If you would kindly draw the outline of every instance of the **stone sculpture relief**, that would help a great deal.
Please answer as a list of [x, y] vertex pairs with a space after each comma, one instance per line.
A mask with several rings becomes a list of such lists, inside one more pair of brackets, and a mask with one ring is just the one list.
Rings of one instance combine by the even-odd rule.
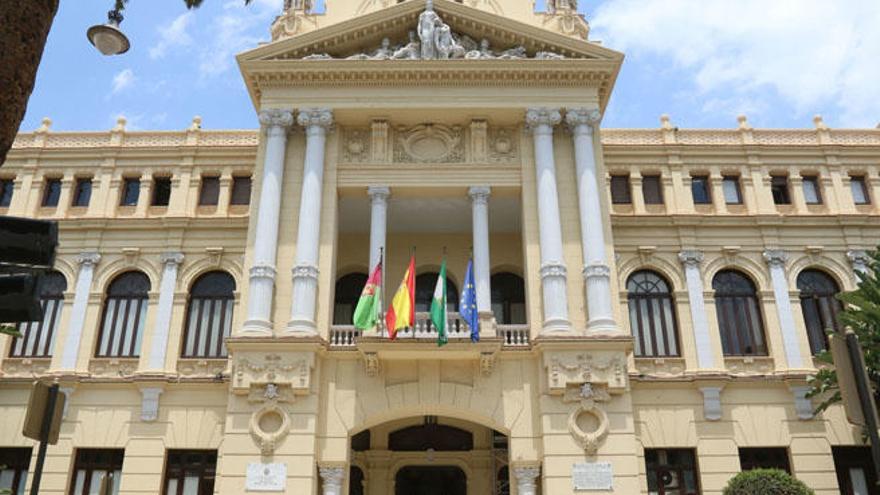
[[441, 124], [424, 124], [409, 128], [399, 128], [396, 133], [394, 156], [396, 162], [450, 163], [462, 162], [464, 158], [464, 148], [462, 138], [462, 129], [458, 126], [448, 126]]

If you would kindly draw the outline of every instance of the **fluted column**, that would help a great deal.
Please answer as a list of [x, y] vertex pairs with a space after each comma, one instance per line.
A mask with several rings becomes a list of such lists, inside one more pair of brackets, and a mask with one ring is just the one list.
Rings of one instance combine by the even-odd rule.
[[492, 190], [487, 186], [474, 186], [469, 188], [468, 193], [472, 201], [472, 224], [474, 272], [477, 306], [478, 312], [483, 313], [491, 312], [490, 261], [489, 221], [488, 208], [488, 200]]
[[178, 270], [179, 265], [183, 262], [184, 256], [181, 252], [166, 252], [161, 255], [161, 261], [164, 267], [160, 285], [160, 291], [154, 329], [153, 330], [151, 350], [148, 363], [148, 370], [163, 370], [164, 368], [170, 329]]
[[82, 252], [76, 259], [80, 266], [75, 287], [74, 300], [67, 334], [64, 344], [60, 366], [61, 370], [75, 370], [78, 358], [78, 353], [82, 339], [86, 313], [95, 267], [100, 261], [101, 255], [96, 252]]
[[345, 473], [344, 468], [340, 466], [319, 466], [319, 473], [322, 480], [322, 495], [342, 495], [342, 485]]
[[536, 495], [536, 480], [540, 473], [540, 466], [524, 466], [522, 467], [514, 467], [513, 472], [517, 485], [517, 491], [518, 495]]
[[704, 298], [704, 291], [700, 266], [704, 258], [702, 252], [694, 250], [684, 250], [679, 253], [679, 259], [684, 266], [688, 295], [688, 299], [691, 316], [698, 363], [698, 367], [702, 369], [711, 369], [717, 367], [711, 342]]
[[380, 259], [380, 255], [386, 244], [387, 210], [387, 201], [390, 194], [390, 188], [383, 186], [371, 186], [367, 189], [371, 200], [370, 248], [369, 259], [369, 271], [370, 275]]
[[785, 272], [786, 252], [779, 250], [765, 250], [763, 256], [769, 267], [774, 296], [787, 364], [789, 368], [801, 368], [805, 365], [802, 357], [789, 294], [789, 288]]
[[297, 123], [305, 128], [306, 142], [304, 172], [299, 214], [295, 264], [293, 270], [293, 288], [291, 317], [286, 330], [287, 334], [316, 335], [315, 314], [317, 289], [319, 242], [326, 133], [333, 122], [332, 112], [328, 109], [307, 108], [300, 111], [297, 118]]
[[618, 331], [612, 307], [611, 292], [610, 268], [607, 262], [600, 196], [597, 179], [597, 166], [594, 153], [593, 132], [602, 117], [598, 109], [576, 108], [566, 111], [566, 121], [572, 133], [574, 146], [577, 180], [581, 234], [584, 265], [583, 272], [585, 283], [589, 319], [587, 325], [587, 331], [600, 333]]
[[281, 190], [288, 130], [293, 123], [292, 111], [279, 109], [268, 109], [260, 112], [259, 117], [261, 123], [266, 129], [266, 145], [255, 235], [253, 261], [250, 270], [247, 318], [243, 326], [242, 333], [268, 336], [272, 335], [272, 319], [271, 315], [274, 296], [274, 283], [276, 272], [276, 259], [281, 199]]
[[571, 324], [568, 318], [566, 278], [567, 272], [563, 256], [561, 227], [556, 180], [553, 141], [553, 129], [561, 120], [561, 114], [557, 109], [545, 108], [533, 108], [526, 111], [526, 123], [533, 136], [535, 158], [541, 264], [540, 272], [542, 281], [544, 318], [542, 333], [548, 333], [571, 330]]

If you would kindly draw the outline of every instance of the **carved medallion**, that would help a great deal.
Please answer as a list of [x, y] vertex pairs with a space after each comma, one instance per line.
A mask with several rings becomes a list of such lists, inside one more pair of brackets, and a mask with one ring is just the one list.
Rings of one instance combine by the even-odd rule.
[[462, 130], [460, 126], [449, 126], [442, 124], [423, 124], [410, 128], [398, 128], [395, 143], [394, 156], [395, 162], [412, 163], [458, 163], [464, 160], [464, 149], [462, 141]]

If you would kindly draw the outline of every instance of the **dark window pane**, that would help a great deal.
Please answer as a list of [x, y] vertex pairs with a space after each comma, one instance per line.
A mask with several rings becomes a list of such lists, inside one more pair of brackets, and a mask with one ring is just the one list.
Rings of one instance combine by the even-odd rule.
[[742, 471], [757, 469], [779, 469], [791, 474], [788, 452], [787, 448], [783, 447], [775, 448], [761, 447], [759, 448], [739, 448], [739, 455]]
[[864, 176], [854, 176], [850, 178], [851, 191], [854, 203], [858, 205], [869, 204], [870, 202], [870, 197], [867, 188], [866, 180]]
[[642, 187], [645, 204], [663, 204], [662, 184], [660, 176], [644, 176], [642, 179]]
[[716, 310], [724, 356], [759, 355], [766, 355], [767, 351], [764, 337], [764, 332], [759, 303], [754, 285], [745, 275], [733, 270], [725, 270], [717, 273], [713, 280], [713, 288], [715, 292], [715, 298]]
[[[430, 306], [433, 299], [433, 295], [439, 274], [436, 272], [430, 272], [417, 275], [415, 279], [415, 298], [416, 312], [426, 312], [430, 311]], [[458, 312], [459, 293], [455, 284], [452, 280], [447, 277], [447, 308], [449, 312]]]
[[220, 271], [213, 271], [200, 276], [192, 286], [187, 309], [186, 326], [182, 356], [190, 358], [219, 358], [226, 357], [227, 352], [224, 340], [230, 336], [233, 312], [235, 281], [228, 273]]
[[648, 491], [653, 494], [664, 495], [698, 495], [700, 491], [698, 481], [698, 475], [694, 449], [645, 449], [645, 456]]
[[388, 437], [388, 449], [394, 451], [410, 451], [423, 452], [430, 448], [436, 451], [468, 451], [473, 449], [473, 436], [471, 432], [447, 425], [438, 424], [434, 416], [427, 416], [424, 424], [404, 428], [390, 433]]
[[333, 324], [340, 325], [349, 325], [353, 324], [353, 317], [356, 306], [361, 293], [365, 286], [368, 279], [368, 275], [364, 273], [350, 273], [343, 276], [338, 279], [335, 286]]
[[120, 206], [136, 206], [138, 202], [140, 187], [140, 178], [125, 178], [123, 184], [123, 188], [120, 201]]
[[199, 203], [201, 205], [217, 205], [219, 198], [219, 177], [207, 177], [203, 176], [201, 180], [201, 187]]
[[819, 182], [818, 178], [814, 176], [809, 177], [803, 177], [803, 191], [806, 204], [821, 204], [822, 200]]
[[74, 495], [89, 495], [97, 493], [103, 478], [107, 478], [110, 485], [109, 493], [118, 493], [121, 480], [121, 471], [124, 455], [124, 449], [77, 449], [73, 474], [71, 481], [70, 493]]
[[154, 177], [152, 205], [155, 206], [168, 206], [170, 200], [171, 188], [171, 177]]
[[631, 204], [631, 192], [629, 176], [627, 175], [612, 175], [610, 185], [611, 187], [612, 203], [617, 204]]
[[832, 451], [839, 488], [842, 495], [880, 495], [880, 491], [877, 487], [877, 474], [873, 465], [870, 447], [856, 446], [833, 446]]
[[10, 205], [14, 190], [14, 181], [11, 179], [0, 179], [0, 207], [9, 207]]
[[493, 274], [490, 279], [492, 309], [499, 324], [526, 324], [524, 280], [518, 275], [507, 272]]
[[44, 191], [42, 203], [42, 206], [47, 207], [54, 207], [58, 205], [61, 189], [61, 179], [46, 179], [44, 187]]
[[710, 204], [711, 202], [709, 176], [693, 176], [691, 182], [693, 200], [695, 204]]
[[655, 272], [644, 270], [632, 274], [627, 281], [628, 302], [630, 318], [630, 324], [635, 342], [635, 354], [639, 357], [667, 357], [679, 355], [677, 336], [677, 325], [671, 293], [668, 283]]
[[246, 205], [250, 203], [251, 187], [251, 177], [233, 177], [232, 190], [230, 198], [230, 204], [237, 205]]
[[798, 275], [797, 282], [802, 310], [811, 349], [814, 355], [828, 348], [828, 341], [827, 330], [839, 330], [838, 315], [842, 309], [842, 303], [835, 297], [840, 291], [836, 282], [827, 274], [818, 270], [809, 269], [803, 271]]
[[96, 357], [139, 357], [144, 328], [150, 284], [149, 279], [141, 272], [133, 271], [121, 274], [109, 285], [105, 299], [102, 321], [96, 352]]
[[92, 191], [92, 178], [78, 178], [76, 181], [72, 204], [75, 207], [87, 207], [89, 204]]
[[771, 176], [771, 191], [774, 203], [778, 205], [786, 205], [791, 203], [788, 184], [788, 176]]
[[169, 450], [166, 458], [165, 475], [163, 490], [164, 495], [207, 495], [213, 493], [216, 473], [217, 452], [212, 450], [198, 451]]
[[40, 321], [18, 323], [16, 327], [23, 337], [14, 338], [10, 350], [10, 357], [51, 357], [60, 322], [60, 315], [63, 304], [63, 294], [67, 287], [66, 278], [59, 272], [50, 272], [40, 277], [39, 286], [43, 317]]
[[739, 177], [735, 176], [724, 176], [722, 180], [722, 187], [726, 204], [742, 204], [742, 197], [739, 182]]
[[0, 489], [9, 489], [11, 494], [21, 495], [25, 494], [25, 488], [32, 452], [31, 448], [0, 448], [0, 481]]

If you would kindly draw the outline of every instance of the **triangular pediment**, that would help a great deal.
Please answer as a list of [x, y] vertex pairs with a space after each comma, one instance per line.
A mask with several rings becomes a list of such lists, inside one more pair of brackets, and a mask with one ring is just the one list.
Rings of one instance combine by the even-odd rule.
[[[406, 44], [410, 31], [416, 30], [420, 14], [425, 11], [426, 3], [421, 0], [410, 0], [364, 15], [303, 34], [271, 43], [238, 55], [240, 62], [252, 61], [293, 60], [326, 54], [335, 59], [343, 59], [359, 53], [369, 53], [381, 46], [383, 38], [388, 38], [393, 46], [398, 47]], [[529, 58], [540, 52], [550, 52], [568, 58], [613, 61], [622, 61], [622, 54], [588, 41], [577, 39], [484, 11], [446, 0], [434, 0], [433, 9], [458, 37], [466, 37], [477, 42], [486, 39], [496, 53], [522, 46]]]

